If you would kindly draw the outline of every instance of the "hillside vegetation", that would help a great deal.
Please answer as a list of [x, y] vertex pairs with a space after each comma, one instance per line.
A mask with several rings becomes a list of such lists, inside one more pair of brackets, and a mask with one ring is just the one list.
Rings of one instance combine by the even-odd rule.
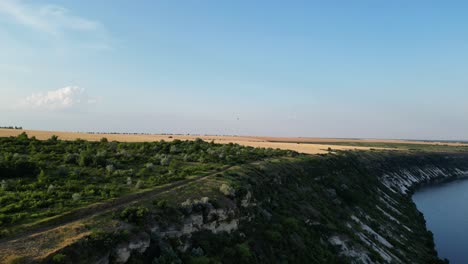
[[63, 141], [54, 136], [44, 141], [29, 138], [25, 132], [16, 137], [0, 138], [0, 234], [6, 236], [26, 225], [41, 221], [90, 204], [103, 201], [148, 189], [194, 176], [207, 175], [234, 165], [277, 156], [293, 155], [292, 152], [269, 149], [258, 149], [231, 144], [221, 145], [205, 142], [201, 140], [189, 141], [130, 143], [108, 142], [104, 137], [99, 143], [81, 140]]
[[[410, 194], [419, 185], [463, 176], [468, 170], [468, 154], [389, 151], [367, 151], [333, 152], [321, 155], [299, 155], [293, 152], [208, 143], [201, 140], [145, 143], [134, 143], [72, 141], [61, 141], [54, 137], [43, 142], [23, 136], [2, 139], [2, 158], [0, 163], [2, 182], [1, 200], [3, 239], [0, 239], [0, 262], [12, 263], [224, 263], [446, 263], [437, 257], [431, 232], [426, 229], [424, 218], [410, 198]], [[62, 214], [82, 208], [95, 208], [96, 202], [113, 210], [99, 210], [93, 215], [80, 215], [57, 228], [34, 229]], [[140, 197], [115, 208], [115, 202], [127, 197]], [[30, 230], [22, 237], [21, 230]]]

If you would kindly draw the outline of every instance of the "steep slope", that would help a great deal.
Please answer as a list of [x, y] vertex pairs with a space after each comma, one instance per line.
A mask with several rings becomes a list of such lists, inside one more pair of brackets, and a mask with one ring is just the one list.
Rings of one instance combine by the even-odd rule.
[[432, 235], [426, 228], [424, 218], [410, 198], [411, 192], [419, 185], [463, 176], [468, 170], [468, 154], [443, 154], [366, 151], [278, 159], [237, 167], [195, 183], [160, 195], [154, 200], [130, 207], [118, 214], [104, 216], [85, 223], [83, 231], [92, 233], [70, 245], [58, 250], [41, 261], [49, 263], [283, 263], [445, 263], [437, 258]]

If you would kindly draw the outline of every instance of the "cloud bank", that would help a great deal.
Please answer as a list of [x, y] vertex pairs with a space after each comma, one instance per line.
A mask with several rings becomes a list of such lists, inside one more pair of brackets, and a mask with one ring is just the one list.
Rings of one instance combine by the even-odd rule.
[[27, 97], [21, 101], [21, 106], [24, 108], [46, 110], [59, 110], [70, 109], [84, 106], [94, 104], [96, 100], [88, 97], [85, 89], [75, 86], [68, 86], [60, 89], [48, 91], [43, 93], [35, 93]]

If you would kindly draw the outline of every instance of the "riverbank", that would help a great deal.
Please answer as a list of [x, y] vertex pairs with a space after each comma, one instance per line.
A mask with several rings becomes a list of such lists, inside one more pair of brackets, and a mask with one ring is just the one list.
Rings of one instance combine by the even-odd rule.
[[437, 250], [441, 257], [449, 259], [451, 264], [461, 264], [468, 263], [468, 257], [466, 253], [466, 246], [468, 243], [468, 208], [465, 203], [468, 199], [468, 182], [465, 177], [461, 179], [442, 183], [436, 185], [432, 184], [418, 189], [412, 196], [413, 201], [416, 203], [417, 207], [424, 215], [429, 230], [434, 233], [434, 238]]

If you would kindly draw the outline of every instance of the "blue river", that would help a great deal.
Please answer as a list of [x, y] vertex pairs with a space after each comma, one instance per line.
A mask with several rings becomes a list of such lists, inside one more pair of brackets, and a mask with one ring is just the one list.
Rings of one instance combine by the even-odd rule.
[[448, 259], [451, 264], [468, 264], [468, 180], [464, 179], [433, 186], [425, 187], [417, 191], [413, 196], [413, 200], [416, 204], [418, 209], [423, 213], [427, 223], [427, 228], [433, 232], [435, 242], [439, 257]]

